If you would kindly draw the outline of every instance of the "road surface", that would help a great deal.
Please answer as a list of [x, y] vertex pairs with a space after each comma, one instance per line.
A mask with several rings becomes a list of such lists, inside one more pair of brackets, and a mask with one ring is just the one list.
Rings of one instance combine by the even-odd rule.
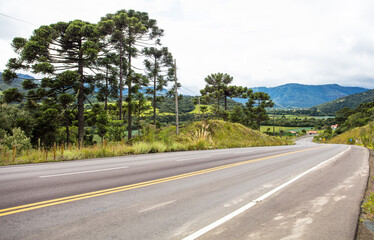
[[368, 151], [362, 147], [342, 145], [319, 145], [304, 139], [292, 146], [262, 147], [153, 154], [62, 162], [0, 167], [0, 239], [353, 239], [354, 235], [362, 196], [365, 189], [368, 172]]

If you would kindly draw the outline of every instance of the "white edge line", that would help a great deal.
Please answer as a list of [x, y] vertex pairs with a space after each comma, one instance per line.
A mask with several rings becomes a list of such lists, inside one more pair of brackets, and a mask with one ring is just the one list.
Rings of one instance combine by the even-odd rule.
[[264, 200], [287, 186], [297, 180], [330, 161], [334, 160], [338, 158], [345, 153], [351, 149], [350, 145], [349, 148], [344, 151], [325, 161], [315, 166], [299, 175], [292, 179], [286, 182], [272, 190], [268, 192], [256, 199], [250, 202], [246, 205], [238, 209], [231, 213], [216, 221], [205, 227], [190, 235], [185, 238], [182, 239], [184, 240], [193, 240], [199, 237], [217, 227], [228, 221], [233, 218], [249, 209], [254, 206], [259, 202]]
[[75, 172], [59, 174], [51, 175], [39, 176], [39, 178], [45, 178], [54, 177], [70, 175], [80, 174], [96, 172], [105, 171], [121, 169], [128, 168], [128, 166], [123, 166], [125, 167], [118, 167], [114, 168], [102, 169], [87, 171]]

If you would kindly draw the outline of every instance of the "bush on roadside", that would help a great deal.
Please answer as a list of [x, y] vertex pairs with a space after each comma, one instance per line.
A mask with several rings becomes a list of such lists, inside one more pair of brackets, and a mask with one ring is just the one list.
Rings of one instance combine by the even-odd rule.
[[6, 132], [1, 140], [0, 138], [0, 144], [9, 148], [10, 149], [12, 149], [13, 146], [15, 146], [17, 150], [26, 150], [31, 148], [31, 143], [30, 138], [29, 138], [25, 135], [24, 131], [21, 130], [21, 128], [15, 128], [13, 129], [12, 130], [12, 134], [7, 134]]

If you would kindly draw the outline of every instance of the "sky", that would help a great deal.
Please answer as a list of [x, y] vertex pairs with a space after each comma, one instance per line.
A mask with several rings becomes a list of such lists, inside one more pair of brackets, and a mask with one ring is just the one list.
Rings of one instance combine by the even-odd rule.
[[42, 25], [47, 25], [61, 21], [68, 21], [79, 19], [95, 23], [108, 13], [114, 13], [121, 9], [130, 9], [147, 12], [152, 19], [156, 19], [159, 27], [165, 30], [165, 36], [161, 39], [163, 46], [167, 46], [177, 62], [178, 70], [178, 78], [182, 85], [182, 90], [185, 94], [196, 95], [205, 85], [204, 78], [211, 74], [220, 72], [230, 74], [234, 79], [232, 84], [249, 87], [273, 87], [289, 83], [295, 83], [315, 85], [322, 84], [336, 84], [374, 89], [374, 0], [368, 0], [160, 0], [88, 0], [69, 0], [59, 1], [33, 0], [0, 0], [0, 71], [4, 69], [9, 58], [16, 56], [10, 45], [14, 37], [30, 38], [33, 30]]

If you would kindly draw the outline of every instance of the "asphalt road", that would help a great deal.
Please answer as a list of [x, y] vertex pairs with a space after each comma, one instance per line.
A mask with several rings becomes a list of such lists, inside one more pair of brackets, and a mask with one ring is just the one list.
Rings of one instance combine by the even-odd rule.
[[354, 235], [362, 196], [365, 189], [368, 172], [368, 151], [363, 147], [340, 145], [320, 145], [312, 143], [306, 138], [291, 146], [267, 147], [166, 153], [51, 163], [0, 167], [0, 239], [197, 239], [353, 239]]

